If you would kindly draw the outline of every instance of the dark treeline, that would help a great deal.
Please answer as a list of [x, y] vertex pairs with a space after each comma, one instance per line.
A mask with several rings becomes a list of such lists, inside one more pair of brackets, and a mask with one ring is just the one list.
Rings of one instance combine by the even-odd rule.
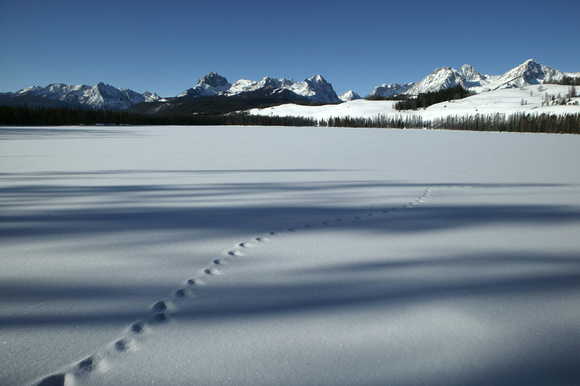
[[507, 116], [501, 112], [496, 114], [468, 116], [451, 116], [432, 120], [425, 120], [417, 116], [388, 116], [380, 115], [376, 117], [360, 118], [343, 117], [319, 121], [320, 126], [339, 127], [386, 128], [417, 128], [441, 130], [486, 131], [511, 132], [544, 133], [580, 134], [580, 114], [566, 115], [543, 114], [537, 115], [520, 113]]
[[468, 116], [450, 116], [443, 118], [436, 119], [430, 122], [430, 129], [464, 130], [469, 131], [488, 131], [511, 132], [540, 133], [580, 134], [580, 114], [563, 115], [547, 114], [542, 114], [538, 115], [521, 113], [515, 114], [508, 116], [502, 113], [496, 114]]
[[480, 131], [580, 134], [580, 114], [566, 115], [540, 114], [516, 114], [508, 116], [502, 113], [470, 116], [452, 116], [431, 120], [424, 120], [419, 116], [407, 116], [401, 115], [393, 116], [381, 115], [365, 118], [341, 117], [332, 117], [328, 119], [319, 119], [299, 117], [260, 116], [239, 113], [215, 115], [211, 114], [167, 115], [149, 115], [101, 110], [92, 110], [64, 108], [36, 108], [0, 106], [0, 125], [17, 126], [39, 126], [112, 125], [206, 125], [273, 126], [313, 126], [336, 127], [377, 128], [395, 128], [402, 129], [413, 128]]
[[467, 97], [470, 93], [460, 85], [435, 92], [421, 93], [415, 98], [411, 98], [398, 102], [393, 106], [397, 110], [414, 110], [420, 108], [425, 108], [434, 104], [455, 99], [461, 99]]
[[0, 106], [0, 125], [28, 126], [58, 126], [95, 125], [99, 124], [106, 125], [239, 125], [274, 126], [314, 126], [319, 123], [312, 118], [296, 117], [281, 117], [275, 116], [269, 117], [253, 115], [242, 113], [218, 114], [156, 114], [158, 115], [132, 113], [124, 111], [96, 110], [90, 110], [79, 108], [37, 108]]
[[548, 79], [544, 81], [544, 83], [551, 84], [567, 85], [572, 86], [580, 85], [580, 77], [573, 77], [563, 76], [563, 77], [560, 81], [556, 81], [552, 79]]

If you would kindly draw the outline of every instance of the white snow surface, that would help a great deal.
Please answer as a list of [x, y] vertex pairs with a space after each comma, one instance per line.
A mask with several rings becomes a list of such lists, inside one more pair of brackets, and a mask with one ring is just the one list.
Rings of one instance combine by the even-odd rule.
[[277, 116], [300, 116], [319, 119], [328, 119], [332, 117], [358, 117], [371, 118], [380, 115], [391, 117], [402, 117], [419, 116], [426, 120], [451, 116], [470, 116], [495, 114], [499, 113], [509, 115], [517, 113], [542, 114], [575, 114], [580, 113], [580, 106], [573, 103], [580, 103], [580, 98], [575, 98], [566, 106], [544, 104], [547, 95], [556, 97], [568, 94], [570, 86], [547, 84], [540, 85], [530, 85], [517, 88], [501, 89], [485, 92], [457, 100], [453, 100], [436, 104], [423, 109], [398, 111], [394, 108], [396, 101], [384, 100], [354, 100], [335, 105], [311, 106], [288, 104], [266, 108], [249, 110], [249, 114]]
[[0, 240], [0, 385], [25, 385], [48, 381], [66, 385], [317, 384], [570, 384], [580, 381], [580, 151], [580, 136], [561, 135], [404, 130], [278, 127], [0, 127]]

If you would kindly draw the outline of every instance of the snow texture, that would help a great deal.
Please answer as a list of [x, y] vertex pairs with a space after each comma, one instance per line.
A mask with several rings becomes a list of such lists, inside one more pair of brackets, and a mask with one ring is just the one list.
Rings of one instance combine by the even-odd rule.
[[580, 240], [580, 136], [560, 135], [401, 130], [277, 127], [10, 127], [0, 128], [0, 205], [0, 286], [0, 385], [56, 384], [93, 385], [184, 384], [321, 385], [352, 384], [576, 384], [580, 379]]

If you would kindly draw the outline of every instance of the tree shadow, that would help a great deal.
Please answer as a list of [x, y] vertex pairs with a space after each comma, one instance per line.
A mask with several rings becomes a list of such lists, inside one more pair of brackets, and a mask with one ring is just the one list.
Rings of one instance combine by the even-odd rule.
[[93, 128], [65, 127], [59, 128], [49, 127], [45, 128], [31, 127], [0, 127], [0, 140], [42, 139], [56, 138], [60, 139], [83, 138], [102, 138], [125, 137], [140, 137], [144, 134], [129, 128], [121, 129], [117, 126], [111, 127], [104, 126], [101, 128]]

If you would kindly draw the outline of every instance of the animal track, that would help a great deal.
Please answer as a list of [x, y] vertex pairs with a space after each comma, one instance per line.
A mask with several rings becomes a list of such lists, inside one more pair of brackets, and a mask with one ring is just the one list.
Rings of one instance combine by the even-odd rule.
[[220, 273], [221, 272], [217, 269], [213, 268], [208, 268], [203, 271], [206, 275], [219, 275]]
[[[235, 249], [229, 250], [224, 258], [217, 258], [211, 261], [211, 265], [202, 271], [202, 275], [188, 279], [185, 283], [186, 287], [175, 290], [172, 297], [176, 302], [191, 295], [195, 292], [196, 287], [203, 285], [202, 277], [209, 277], [223, 274], [216, 266], [222, 267], [227, 266], [227, 258], [244, 256], [241, 250], [253, 247], [255, 242], [263, 243], [270, 241], [270, 236], [276, 236], [281, 232], [271, 231], [265, 236], [258, 236], [247, 242], [239, 242]], [[131, 350], [134, 340], [131, 336], [143, 335], [148, 330], [148, 326], [157, 326], [168, 321], [168, 312], [176, 307], [174, 303], [167, 300], [160, 300], [152, 305], [149, 317], [129, 325], [128, 336], [120, 338], [109, 345], [111, 352], [126, 353]], [[50, 375], [42, 379], [38, 384], [42, 386], [59, 385], [64, 385], [69, 375], [78, 376], [84, 376], [94, 372], [103, 364], [101, 354], [96, 354], [81, 361], [71, 366], [68, 371]], [[330, 226], [334, 224], [356, 220], [364, 220], [372, 217], [386, 215], [404, 208], [409, 208], [423, 202], [431, 193], [432, 187], [427, 187], [424, 192], [413, 201], [401, 206], [382, 210], [371, 209], [371, 212], [351, 218], [340, 218], [322, 222], [323, 226]], [[320, 225], [307, 224], [297, 227], [286, 228], [285, 232], [295, 232], [299, 229], [306, 229], [316, 227]]]
[[78, 363], [77, 368], [77, 374], [81, 375], [90, 373], [96, 369], [97, 364], [96, 357], [92, 356]]
[[163, 301], [159, 301], [153, 305], [152, 309], [157, 312], [164, 311], [167, 309], [167, 304]]
[[121, 339], [115, 342], [115, 349], [120, 352], [123, 352], [128, 350], [128, 342], [130, 342], [126, 339]]
[[39, 383], [38, 382], [38, 386], [60, 386], [65, 385], [65, 379], [66, 375], [65, 373], [61, 373], [59, 374], [51, 375], [45, 378]]
[[184, 288], [185, 289], [180, 289], [174, 292], [175, 297], [179, 298], [183, 298], [189, 295], [189, 290]]
[[167, 320], [167, 316], [166, 313], [162, 312], [161, 312], [154, 314], [151, 319], [151, 321], [155, 324], [164, 322]]
[[131, 331], [136, 334], [140, 334], [143, 332], [145, 327], [143, 322], [136, 322], [138, 323], [134, 323], [131, 327]]

